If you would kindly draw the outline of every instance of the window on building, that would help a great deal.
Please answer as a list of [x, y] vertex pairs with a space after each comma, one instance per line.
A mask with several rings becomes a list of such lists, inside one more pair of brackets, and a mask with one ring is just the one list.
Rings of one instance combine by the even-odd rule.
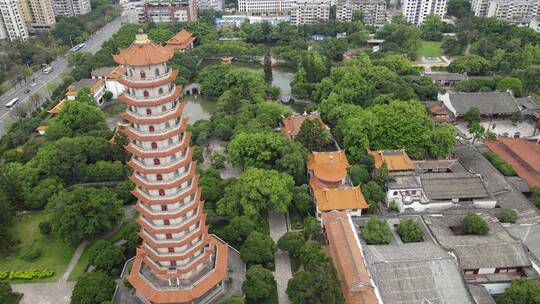
[[155, 130], [154, 126], [150, 125], [149, 128], [149, 132], [154, 132]]
[[153, 160], [155, 166], [156, 165], [160, 165], [160, 160], [157, 158]]
[[174, 248], [170, 247], [169, 246], [168, 251], [169, 253], [173, 253], [174, 252]]
[[152, 110], [149, 108], [146, 109], [146, 114], [149, 115], [153, 114], [152, 113]]
[[155, 70], [155, 75], [156, 77], [160, 75], [159, 69], [157, 67]]
[[162, 175], [161, 174], [157, 174], [156, 177], [157, 181], [162, 181], [163, 179]]
[[166, 235], [166, 239], [172, 239], [172, 234], [168, 233]]
[[159, 196], [165, 196], [165, 191], [163, 189], [159, 189]]
[[149, 97], [149, 93], [146, 89], [144, 92], [143, 90], [143, 96], [145, 97]]
[[397, 196], [398, 195], [398, 191], [393, 191], [393, 196]]
[[177, 261], [174, 260], [170, 261], [171, 266], [176, 266], [176, 262]]
[[158, 147], [157, 143], [156, 142], [152, 142], [151, 144], [151, 148], [153, 149], [157, 149]]
[[158, 92], [161, 96], [163, 93], [163, 89], [161, 88], [159, 88]]
[[167, 211], [168, 209], [167, 205], [161, 205], [161, 211]]
[[166, 226], [170, 225], [170, 220], [168, 219], [164, 219], [164, 225], [168, 225]]
[[143, 78], [144, 80], [145, 76], [146, 76], [144, 71], [141, 71], [140, 74], [140, 78]]

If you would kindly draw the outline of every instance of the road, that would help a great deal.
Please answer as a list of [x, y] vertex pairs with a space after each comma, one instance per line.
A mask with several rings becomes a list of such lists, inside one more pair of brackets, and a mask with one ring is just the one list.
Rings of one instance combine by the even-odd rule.
[[[20, 103], [28, 102], [28, 97], [44, 88], [50, 83], [61, 82], [61, 75], [69, 70], [67, 66], [67, 55], [61, 55], [54, 61], [51, 64], [53, 70], [50, 74], [45, 74], [39, 71], [29, 78], [35, 80], [36, 85], [33, 87], [30, 86], [31, 80], [21, 87], [15, 87], [10, 90], [1, 96], [0, 113], [0, 136], [5, 133], [6, 118], [9, 118], [9, 110], [4, 105], [10, 100], [16, 97], [22, 98]], [[124, 13], [123, 15], [118, 17], [95, 33], [86, 41], [86, 46], [80, 51], [95, 53], [100, 49], [103, 42], [111, 38], [114, 33], [118, 31], [122, 23], [126, 21], [128, 16]], [[25, 94], [25, 90], [31, 90]]]

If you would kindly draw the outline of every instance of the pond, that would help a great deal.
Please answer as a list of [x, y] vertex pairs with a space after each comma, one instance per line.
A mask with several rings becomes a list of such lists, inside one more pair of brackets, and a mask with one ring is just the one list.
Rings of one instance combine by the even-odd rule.
[[[189, 118], [189, 123], [192, 124], [197, 120], [206, 119], [210, 119], [213, 112], [215, 110], [216, 100], [205, 98], [201, 96], [187, 96], [182, 97], [187, 103], [183, 115]], [[273, 75], [273, 79], [272, 84], [280, 88], [283, 95], [284, 94], [291, 94], [291, 88], [290, 83], [292, 82], [294, 74], [294, 69], [281, 66], [272, 67]], [[257, 63], [244, 61], [233, 61], [232, 65], [256, 71], [263, 69], [263, 66]], [[303, 112], [306, 104], [292, 103], [287, 106], [294, 112]], [[209, 65], [221, 64], [221, 60], [204, 60], [199, 67], [202, 68]]]

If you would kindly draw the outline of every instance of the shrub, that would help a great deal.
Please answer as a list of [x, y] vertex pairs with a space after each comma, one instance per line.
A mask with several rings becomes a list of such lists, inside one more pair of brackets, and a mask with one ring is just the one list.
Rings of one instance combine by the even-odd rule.
[[374, 218], [370, 218], [367, 223], [362, 232], [363, 237], [369, 245], [386, 244], [390, 243], [391, 237], [391, 232], [389, 227], [385, 220]]
[[518, 217], [518, 215], [516, 211], [512, 209], [502, 208], [504, 209], [499, 209], [496, 214], [496, 216], [500, 222], [505, 223], [514, 223], [517, 221]]
[[400, 221], [400, 222], [397, 228], [397, 232], [403, 242], [407, 243], [412, 242], [417, 242], [422, 240], [423, 235], [423, 231], [420, 226], [415, 220], [411, 219]]
[[27, 270], [7, 271], [0, 271], [0, 279], [12, 280], [16, 279], [20, 279], [29, 280], [35, 278], [46, 278], [51, 277], [54, 275], [54, 271], [44, 268], [43, 270], [31, 269]]
[[489, 228], [487, 224], [484, 219], [480, 216], [474, 213], [468, 213], [464, 220], [463, 219], [464, 233], [466, 234], [487, 235], [489, 231]]
[[41, 257], [43, 253], [43, 251], [39, 248], [34, 245], [32, 245], [26, 249], [21, 256], [21, 259], [27, 262], [30, 262], [35, 260]]
[[540, 208], [540, 187], [532, 187], [531, 190], [531, 194], [530, 199], [536, 206]]
[[515, 176], [517, 175], [516, 171], [512, 167], [496, 154], [493, 152], [489, 151], [483, 153], [483, 156], [491, 162], [493, 166], [499, 170], [503, 175], [508, 176]]
[[42, 221], [44, 222], [40, 222], [38, 225], [40, 232], [43, 235], [49, 235], [51, 232], [52, 231], [51, 224], [49, 221]]
[[395, 201], [391, 201], [388, 206], [389, 211], [390, 210], [399, 212], [399, 207]]
[[286, 251], [292, 256], [297, 257], [300, 253], [301, 249], [305, 243], [305, 238], [301, 232], [287, 232], [278, 240], [277, 244], [279, 249]]

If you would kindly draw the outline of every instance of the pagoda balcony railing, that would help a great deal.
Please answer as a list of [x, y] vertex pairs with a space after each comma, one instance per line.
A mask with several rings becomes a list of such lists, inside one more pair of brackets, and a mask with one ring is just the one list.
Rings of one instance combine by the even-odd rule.
[[170, 161], [166, 163], [161, 163], [158, 165], [153, 165], [145, 164], [137, 159], [133, 158], [132, 159], [136, 164], [143, 168], [148, 169], [164, 169], [166, 170], [167, 168], [172, 166], [179, 162], [185, 161], [187, 156], [187, 152], [185, 151], [181, 154], [180, 158], [173, 159]]
[[138, 96], [131, 94], [128, 90], [124, 91], [124, 95], [130, 99], [138, 101], [152, 101], [161, 99], [169, 97], [173, 95], [175, 91], [176, 87], [173, 83], [167, 90], [164, 90], [163, 94], [150, 96]]
[[187, 186], [183, 187], [180, 186], [176, 187], [176, 191], [177, 191], [174, 195], [160, 196], [155, 195], [151, 195], [145, 190], [140, 187], [136, 188], [138, 189], [140, 194], [144, 196], [146, 199], [154, 201], [175, 199], [176, 197], [180, 196], [191, 189], [192, 187], [192, 182], [190, 181]]
[[143, 114], [131, 111], [132, 110], [127, 109], [126, 112], [131, 115], [135, 117], [154, 118], [160, 118], [169, 114], [177, 110], [179, 102], [174, 101], [174, 106], [167, 110], [163, 112], [157, 113], [147, 114], [145, 113]]
[[200, 223], [197, 223], [196, 226], [189, 229], [184, 232], [186, 233], [179, 237], [168, 239], [157, 239], [152, 235], [145, 231], [147, 230], [142, 229], [144, 235], [152, 239], [154, 242], [159, 243], [165, 243], [178, 242], [190, 237], [199, 231]]
[[162, 224], [157, 224], [147, 220], [144, 216], [140, 216], [139, 219], [140, 219], [150, 226], [158, 229], [165, 228], [172, 228], [170, 229], [178, 228], [190, 221], [196, 218], [201, 211], [199, 210], [195, 210], [198, 212], [194, 212], [191, 216], [188, 216], [184, 215], [176, 219], [180, 219], [180, 222], [176, 224], [172, 224], [172, 223], [168, 225]]
[[[123, 78], [130, 81], [143, 83], [147, 82], [151, 82], [169, 77], [171, 74], [173, 70], [169, 67], [167, 67], [167, 69], [164, 73], [157, 76], [153, 76], [149, 77], [145, 75], [145, 78], [130, 76], [127, 74], [123, 74]], [[149, 76], [154, 73], [148, 73], [150, 74]]]
[[147, 211], [147, 212], [157, 216], [159, 215], [163, 215], [172, 213], [176, 213], [190, 206], [194, 203], [195, 199], [194, 197], [187, 202], [186, 203], [183, 199], [180, 203], [178, 208], [170, 209], [169, 207], [168, 209], [163, 211], [159, 210], [159, 211], [149, 208], [142, 202], [138, 205], [142, 208]]
[[173, 178], [169, 179], [164, 179], [159, 181], [155, 180], [150, 181], [145, 178], [140, 174], [142, 173], [137, 172], [132, 176], [143, 183], [147, 184], [148, 185], [157, 185], [173, 183], [185, 177], [185, 175], [175, 174]]
[[147, 131], [142, 131], [130, 125], [128, 126], [129, 130], [139, 136], [151, 135], [158, 136], [171, 132], [176, 129], [176, 130], [180, 131], [181, 127], [182, 129], [181, 122], [175, 123], [170, 126], [170, 127], [162, 129], [163, 130]]
[[[182, 140], [177, 142], [169, 143], [167, 144], [171, 146], [169, 146], [165, 148], [162, 148], [158, 147], [157, 149], [153, 149], [143, 148], [133, 142], [132, 143], [131, 147], [132, 147], [141, 153], [152, 152], [166, 152], [175, 148], [180, 145], [183, 145], [185, 142], [185, 137], [186, 139], [185, 133], [183, 133]], [[188, 148], [186, 146], [185, 152]]]
[[[191, 242], [185, 245], [183, 245], [187, 247], [181, 251], [177, 252], [167, 252], [163, 253], [159, 252], [149, 245], [149, 244], [145, 243], [145, 245], [144, 245], [146, 249], [151, 251], [156, 255], [162, 257], [171, 257], [184, 254], [193, 248], [197, 246], [202, 244], [204, 240], [203, 241], [202, 235], [200, 238], [196, 239], [195, 238], [196, 242], [195, 243], [191, 243]], [[184, 265], [180, 263], [179, 266], [184, 266]]]

